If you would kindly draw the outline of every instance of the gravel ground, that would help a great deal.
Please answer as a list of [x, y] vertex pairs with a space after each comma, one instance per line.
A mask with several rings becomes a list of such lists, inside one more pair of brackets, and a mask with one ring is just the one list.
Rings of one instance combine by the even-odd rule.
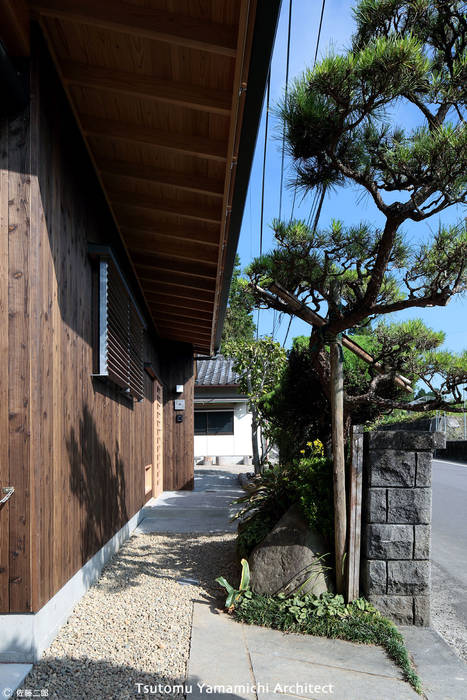
[[[137, 682], [154, 686], [182, 683], [185, 678], [190, 642], [193, 601], [205, 600], [221, 604], [223, 594], [213, 579], [221, 574], [234, 581], [237, 577], [234, 550], [235, 535], [231, 534], [200, 535], [196, 534], [166, 534], [148, 535], [138, 534], [129, 539], [104, 570], [100, 578], [76, 606], [70, 619], [27, 678], [22, 688], [34, 691], [48, 690], [48, 698], [104, 700], [145, 697], [138, 693]], [[151, 697], [184, 697], [176, 690], [171, 693], [151, 693]], [[199, 583], [182, 585], [178, 578], [195, 579]]]
[[[467, 662], [467, 628], [464, 623], [459, 617], [453, 604], [456, 597], [451, 589], [446, 586], [446, 578], [444, 572], [432, 561], [432, 592], [431, 607], [432, 625], [445, 640], [450, 645], [460, 658]], [[465, 592], [459, 591], [459, 600], [465, 600]]]

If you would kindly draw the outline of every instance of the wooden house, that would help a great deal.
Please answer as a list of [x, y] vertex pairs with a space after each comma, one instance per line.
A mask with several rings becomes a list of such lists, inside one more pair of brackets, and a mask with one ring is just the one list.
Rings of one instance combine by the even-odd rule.
[[0, 0], [0, 501], [0, 661], [35, 661], [105, 562], [136, 525], [145, 502], [165, 489], [190, 489], [193, 482], [193, 353], [214, 354], [219, 343], [280, 4], [277, 0]]

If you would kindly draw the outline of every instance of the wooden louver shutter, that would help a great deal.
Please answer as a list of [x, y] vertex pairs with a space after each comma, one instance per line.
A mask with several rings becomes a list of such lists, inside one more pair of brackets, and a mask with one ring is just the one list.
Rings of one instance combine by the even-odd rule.
[[99, 266], [99, 374], [108, 378], [123, 389], [134, 398], [139, 399], [143, 397], [144, 380], [143, 375], [143, 335], [144, 327], [139, 312], [117, 267], [111, 258], [100, 259]]

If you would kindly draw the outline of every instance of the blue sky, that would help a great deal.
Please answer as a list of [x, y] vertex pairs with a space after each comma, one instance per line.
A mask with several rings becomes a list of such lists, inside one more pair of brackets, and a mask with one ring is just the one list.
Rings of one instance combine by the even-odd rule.
[[[243, 268], [259, 253], [262, 170], [266, 105], [265, 103], [261, 122], [245, 208], [238, 250]], [[321, 0], [293, 0], [290, 64], [290, 81], [313, 63], [321, 9]], [[467, 347], [467, 297], [457, 297], [447, 307], [401, 312], [387, 317], [388, 321], [420, 317], [427, 325], [446, 333], [445, 348], [459, 352]], [[281, 159], [281, 127], [274, 115], [270, 113], [267, 152], [263, 234], [263, 251], [268, 252], [274, 244], [269, 224], [278, 215], [279, 203]], [[332, 218], [342, 219], [347, 225], [364, 220], [377, 225], [384, 220], [368, 196], [361, 197], [361, 188], [344, 187], [326, 197], [320, 219], [320, 226], [326, 226]], [[350, 0], [326, 0], [318, 58], [331, 49], [338, 50], [348, 47], [354, 26], [351, 9], [355, 3]], [[289, 0], [283, 0], [282, 8], [272, 61], [270, 106], [274, 107], [283, 94], [285, 83], [285, 75]], [[460, 219], [461, 211], [455, 207], [420, 224], [406, 224], [403, 229], [410, 241], [424, 239], [437, 229], [440, 219], [445, 223], [453, 223]], [[292, 209], [293, 191], [287, 184], [291, 180], [292, 170], [286, 159], [282, 211], [283, 218], [289, 218]], [[274, 323], [274, 312], [261, 310], [259, 328], [260, 335], [271, 334]], [[310, 327], [299, 319], [293, 319], [286, 346], [290, 347], [292, 337], [302, 334], [309, 334]], [[414, 110], [404, 106], [397, 111], [397, 120], [406, 127], [414, 124]], [[290, 317], [285, 316], [279, 321], [276, 317], [274, 337], [283, 343]], [[307, 219], [313, 197], [308, 196], [299, 206], [295, 205], [294, 216]]]

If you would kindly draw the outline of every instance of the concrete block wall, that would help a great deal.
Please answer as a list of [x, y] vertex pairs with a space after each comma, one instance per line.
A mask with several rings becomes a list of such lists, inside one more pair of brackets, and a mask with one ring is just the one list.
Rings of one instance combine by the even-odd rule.
[[363, 513], [361, 586], [363, 593], [383, 614], [400, 623], [426, 626], [430, 625], [430, 603], [431, 581], [430, 551], [431, 533], [431, 472], [432, 454], [435, 449], [444, 447], [445, 439], [442, 434], [401, 431], [379, 431], [365, 435], [363, 483]]

